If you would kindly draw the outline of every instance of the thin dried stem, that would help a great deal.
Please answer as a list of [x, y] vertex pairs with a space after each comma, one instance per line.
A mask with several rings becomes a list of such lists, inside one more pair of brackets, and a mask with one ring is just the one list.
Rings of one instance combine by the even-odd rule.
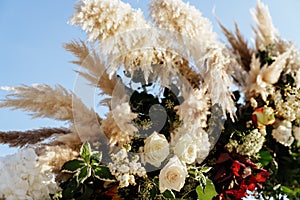
[[64, 128], [44, 128], [40, 129], [24, 131], [12, 131], [4, 132], [0, 131], [0, 143], [7, 144], [11, 147], [20, 147], [24, 146], [28, 144], [35, 144], [44, 140], [56, 134], [63, 135], [71, 133], [72, 132], [68, 129]]

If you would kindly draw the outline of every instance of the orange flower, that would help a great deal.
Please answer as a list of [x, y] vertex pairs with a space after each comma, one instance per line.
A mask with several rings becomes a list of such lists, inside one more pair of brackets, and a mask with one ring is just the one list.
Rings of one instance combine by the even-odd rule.
[[275, 121], [274, 111], [273, 108], [265, 106], [255, 109], [255, 110], [252, 114], [252, 119], [254, 123], [255, 126], [260, 129], [264, 129], [265, 127], [266, 126], [274, 123]]

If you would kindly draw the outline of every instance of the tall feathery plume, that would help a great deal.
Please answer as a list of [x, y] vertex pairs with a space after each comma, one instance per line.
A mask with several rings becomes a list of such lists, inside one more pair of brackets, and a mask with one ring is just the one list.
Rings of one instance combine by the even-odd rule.
[[250, 70], [251, 57], [253, 53], [253, 50], [249, 47], [248, 46], [247, 42], [242, 35], [240, 31], [237, 23], [235, 23], [235, 33], [232, 32], [222, 25], [220, 21], [218, 23], [230, 44], [231, 45], [231, 49], [233, 53], [236, 57], [236, 59], [240, 66], [244, 67], [243, 68], [239, 70], [235, 70], [235, 72], [240, 72], [240, 74], [244, 74], [245, 72]]
[[53, 136], [69, 134], [71, 130], [64, 128], [44, 128], [40, 129], [24, 131], [12, 131], [4, 132], [0, 131], [0, 143], [7, 144], [11, 147], [22, 147], [26, 145], [35, 144], [36, 144], [44, 140]]
[[141, 43], [143, 44], [147, 37], [149, 41], [148, 32], [144, 30], [140, 31], [138, 30], [149, 28], [151, 27], [146, 21], [141, 10], [135, 10], [128, 4], [126, 4], [119, 0], [84, 0], [78, 5], [75, 13], [70, 21], [71, 24], [80, 26], [89, 34], [89, 40], [98, 41], [101, 52], [106, 59], [108, 70], [110, 77], [124, 64], [124, 59], [129, 59], [134, 60], [135, 57], [131, 58], [132, 55], [128, 56], [133, 49], [138, 49]]
[[83, 142], [88, 141], [92, 142], [96, 140], [100, 140], [103, 135], [101, 130], [100, 127], [101, 120], [102, 120], [96, 112], [91, 108], [89, 108], [84, 104], [82, 102], [79, 98], [74, 95], [73, 98], [72, 106], [73, 110], [73, 115], [74, 119], [70, 127], [72, 134], [64, 135], [57, 138], [57, 141], [62, 142], [66, 144], [70, 144], [74, 143], [79, 144]]
[[[228, 91], [231, 87], [231, 81], [228, 74], [230, 74], [228, 65], [232, 64], [229, 56], [226, 55], [225, 50], [225, 46], [218, 43], [216, 33], [213, 32], [211, 22], [206, 18], [202, 17], [201, 13], [194, 7], [182, 2], [181, 0], [153, 0], [150, 6], [151, 16], [155, 24], [160, 28], [165, 29], [179, 33], [182, 36], [178, 38], [188, 50], [187, 55], [191, 55], [200, 72], [204, 78], [204, 83], [208, 85], [208, 89], [211, 95], [212, 103], [216, 103], [222, 105], [223, 114], [226, 118], [226, 111], [230, 113], [232, 119], [233, 117], [234, 105], [231, 96]], [[217, 85], [222, 87], [220, 88], [215, 86], [216, 83], [220, 83]]]
[[37, 85], [31, 86], [23, 85], [19, 87], [11, 88], [12, 93], [6, 96], [6, 98], [0, 103], [0, 107], [9, 107], [12, 109], [23, 109], [21, 110], [32, 112], [33, 118], [44, 117], [50, 118], [63, 121], [73, 121], [72, 102], [72, 94], [67, 92], [68, 91], [58, 84], [54, 89], [47, 85]]
[[254, 29], [254, 30], [256, 36], [255, 40], [256, 48], [259, 49], [264, 49], [270, 45], [274, 44], [279, 41], [279, 34], [277, 30], [274, 26], [270, 14], [268, 7], [259, 0], [257, 0], [256, 8], [251, 10], [251, 14], [256, 24], [257, 28], [258, 29]]
[[70, 93], [65, 89], [61, 86], [57, 85], [54, 89], [47, 85], [42, 85], [28, 86], [24, 85], [20, 87], [10, 88], [14, 93], [7, 95], [6, 99], [0, 102], [0, 107], [9, 107], [13, 109], [21, 109], [27, 111], [33, 112], [33, 118], [41, 117], [45, 117], [63, 121], [68, 121], [74, 124], [78, 127], [84, 127], [85, 132], [81, 130], [84, 128], [72, 129], [71, 133], [66, 135], [58, 136], [57, 140], [72, 145], [72, 141], [77, 144], [83, 143], [82, 142], [78, 134], [80, 133], [80, 136], [85, 139], [89, 139], [93, 137], [99, 133], [98, 129], [100, 118], [93, 110], [86, 107], [81, 100], [74, 95], [75, 94]]
[[73, 61], [71, 62], [77, 65], [78, 65], [84, 69], [86, 71], [77, 71], [77, 74], [78, 73], [86, 79], [93, 85], [101, 89], [101, 93], [104, 94], [112, 96], [115, 87], [116, 81], [117, 83], [115, 76], [111, 79], [109, 79], [108, 75], [106, 72], [105, 64], [104, 62], [97, 51], [93, 48], [89, 48], [88, 44], [80, 40], [81, 41], [74, 41], [70, 43], [64, 44], [64, 48], [68, 51], [74, 54], [78, 59], [77, 61]]
[[245, 82], [247, 74], [248, 73], [246, 72], [250, 70], [251, 58], [252, 53], [253, 55], [253, 50], [249, 48], [247, 42], [243, 37], [240, 31], [237, 23], [235, 23], [235, 34], [230, 31], [223, 26], [219, 20], [218, 22], [221, 29], [225, 35], [231, 46], [232, 55], [231, 56], [235, 58], [237, 64], [235, 64], [229, 65], [229, 66], [232, 72], [233, 70], [232, 76], [237, 84], [245, 88], [246, 82]]

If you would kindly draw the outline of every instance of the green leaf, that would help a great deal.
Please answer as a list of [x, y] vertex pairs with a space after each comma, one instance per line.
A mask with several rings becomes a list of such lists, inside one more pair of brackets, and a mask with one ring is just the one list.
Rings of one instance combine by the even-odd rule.
[[65, 188], [63, 189], [62, 194], [63, 199], [72, 199], [74, 195], [78, 192], [78, 190], [77, 186], [78, 186], [76, 181], [75, 178], [71, 178], [73, 179], [70, 179]]
[[76, 200], [82, 200], [91, 199], [91, 197], [94, 191], [93, 190], [93, 189], [85, 185], [84, 184], [84, 189], [83, 187], [84, 192], [83, 193], [80, 197], [76, 198]]
[[259, 161], [263, 166], [267, 166], [273, 159], [272, 154], [271, 156], [270, 152], [266, 151], [260, 151], [259, 153], [260, 157]]
[[285, 186], [282, 186], [280, 187], [282, 192], [286, 194], [290, 194], [293, 193], [293, 190]]
[[210, 179], [206, 179], [206, 186], [204, 190], [203, 189], [201, 186], [197, 186], [196, 190], [199, 200], [204, 200], [211, 199], [215, 196], [219, 194], [215, 191], [215, 188], [213, 183]]
[[162, 193], [163, 197], [167, 199], [175, 199], [176, 198], [174, 193], [170, 190], [166, 190], [166, 191]]
[[61, 170], [64, 172], [74, 173], [79, 170], [83, 167], [85, 166], [85, 164], [83, 160], [74, 159], [74, 160], [67, 161], [67, 162], [63, 164], [65, 165], [63, 165]]
[[101, 180], [115, 180], [115, 178], [111, 173], [108, 167], [104, 166], [97, 166], [93, 167], [93, 168], [96, 179], [97, 178]]
[[87, 178], [91, 176], [91, 168], [88, 166], [86, 166], [82, 168], [79, 172], [77, 178], [77, 183], [83, 183]]
[[80, 155], [84, 160], [86, 163], [90, 163], [91, 149], [90, 144], [87, 142], [85, 142], [81, 147], [80, 151]]
[[96, 152], [98, 153], [94, 153], [91, 155], [90, 162], [92, 165], [96, 165], [99, 164], [102, 159], [102, 153], [100, 152]]

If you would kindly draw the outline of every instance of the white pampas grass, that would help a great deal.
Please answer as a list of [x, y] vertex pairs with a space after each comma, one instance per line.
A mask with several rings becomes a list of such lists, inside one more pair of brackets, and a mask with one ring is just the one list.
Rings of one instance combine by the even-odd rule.
[[134, 135], [137, 131], [137, 128], [133, 125], [132, 120], [137, 117], [137, 114], [133, 113], [130, 108], [130, 105], [127, 103], [123, 103], [114, 108], [109, 114], [108, 112], [107, 118], [102, 121], [101, 127], [108, 138], [111, 146], [117, 145], [121, 147], [126, 144], [129, 144]]
[[150, 6], [151, 16], [155, 24], [160, 28], [178, 33], [177, 40], [182, 43], [181, 46], [185, 46], [187, 53], [184, 54], [192, 57], [198, 69], [204, 78], [204, 82], [208, 87], [210, 98], [214, 101], [211, 103], [221, 105], [224, 117], [226, 117], [226, 112], [230, 113], [231, 118], [233, 118], [233, 114], [234, 104], [229, 91], [232, 86], [230, 76], [229, 78], [230, 70], [229, 65], [232, 64], [231, 59], [226, 51], [225, 46], [217, 42], [217, 35], [213, 32], [211, 22], [206, 18], [202, 17], [201, 13], [194, 7], [179, 0], [152, 0]]
[[248, 74], [247, 81], [247, 85], [245, 88], [246, 96], [246, 100], [250, 100], [251, 97], [255, 97], [259, 95], [261, 95], [262, 99], [266, 101], [268, 95], [273, 93], [274, 89], [273, 84], [277, 83], [283, 70], [285, 69], [287, 60], [290, 54], [290, 50], [277, 57], [275, 61], [269, 66], [266, 65], [261, 68], [261, 64], [258, 58], [257, 58], [253, 55], [249, 73]]
[[251, 10], [252, 17], [256, 24], [257, 28], [258, 29], [254, 29], [255, 34], [256, 36], [255, 41], [257, 50], [258, 49], [263, 49], [266, 47], [279, 41], [279, 34], [277, 30], [274, 26], [270, 14], [268, 7], [259, 0], [257, 0], [256, 8]]
[[141, 10], [136, 10], [132, 9], [130, 5], [123, 2], [119, 0], [82, 0], [78, 6], [77, 4], [77, 9], [70, 21], [70, 24], [75, 25], [81, 26], [83, 30], [87, 32], [89, 36], [89, 40], [97, 40], [101, 41], [114, 36], [119, 33], [128, 31], [129, 30], [138, 27], [144, 26], [145, 22]]

